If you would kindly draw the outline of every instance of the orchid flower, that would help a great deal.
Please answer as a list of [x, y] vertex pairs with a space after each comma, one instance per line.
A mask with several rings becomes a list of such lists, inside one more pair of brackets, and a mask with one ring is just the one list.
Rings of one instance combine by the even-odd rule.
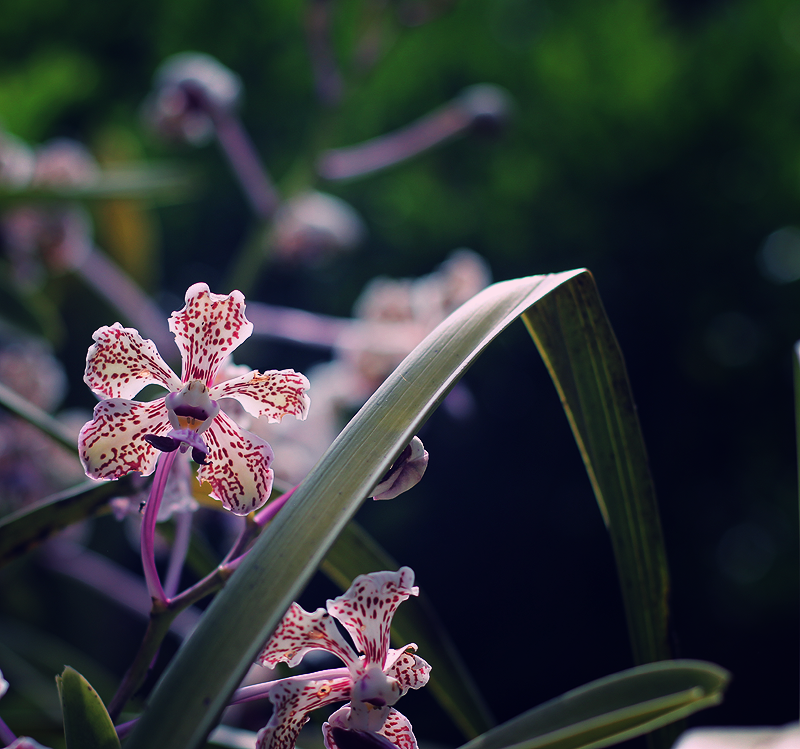
[[[253, 417], [264, 416], [275, 423], [288, 413], [304, 420], [309, 406], [307, 377], [292, 370], [259, 372], [254, 370], [214, 385], [221, 363], [252, 333], [252, 325], [245, 317], [244, 296], [237, 290], [228, 295], [212, 294], [206, 284], [198, 283], [187, 289], [184, 308], [170, 316], [169, 325], [182, 356], [182, 377], [178, 377], [161, 357], [152, 341], [143, 339], [135, 329], [122, 327], [120, 323], [98, 329], [93, 336], [95, 344], [89, 348], [84, 381], [102, 399], [94, 409], [93, 420], [84, 425], [79, 437], [80, 458], [87, 476], [96, 479], [116, 479], [136, 470], [146, 476], [154, 471], [160, 452], [190, 451], [194, 460], [201, 465], [196, 478], [211, 485], [211, 495], [236, 515], [245, 515], [263, 505], [269, 497], [273, 481], [272, 450], [266, 441], [242, 429], [219, 408], [218, 399], [233, 398]], [[157, 384], [169, 391], [165, 397], [147, 403], [130, 400], [148, 384]]]
[[[310, 650], [326, 650], [341, 659], [347, 667], [287, 678], [266, 684], [274, 710], [269, 722], [258, 734], [257, 749], [292, 749], [309, 712], [334, 702], [349, 700], [348, 704], [335, 711], [322, 727], [326, 749], [349, 749], [359, 743], [406, 749], [417, 749], [410, 722], [392, 706], [410, 689], [418, 689], [428, 682], [430, 665], [414, 654], [415, 643], [397, 650], [390, 648], [390, 625], [399, 603], [418, 593], [412, 569], [405, 567], [396, 572], [379, 572], [359, 576], [342, 596], [327, 602], [327, 608], [308, 613], [294, 602], [257, 660], [262, 666], [275, 667], [280, 661], [295, 666]], [[355, 651], [338, 630], [334, 619], [338, 620], [352, 638]]]

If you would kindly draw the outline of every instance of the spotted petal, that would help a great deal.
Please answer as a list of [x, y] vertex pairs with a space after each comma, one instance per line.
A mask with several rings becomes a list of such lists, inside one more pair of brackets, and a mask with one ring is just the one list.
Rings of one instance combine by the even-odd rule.
[[117, 479], [132, 471], [139, 471], [143, 476], [152, 473], [160, 452], [143, 439], [148, 434], [164, 435], [171, 430], [164, 399], [143, 403], [117, 398], [100, 401], [94, 409], [93, 420], [85, 424], [80, 433], [78, 442], [80, 459], [88, 476], [95, 479]]
[[221, 501], [226, 508], [237, 515], [246, 515], [264, 505], [268, 499], [272, 488], [273, 472], [269, 466], [273, 458], [272, 449], [266, 441], [241, 429], [224, 412], [220, 412], [202, 435], [209, 449], [205, 464], [200, 467], [197, 476], [200, 482], [207, 481], [212, 487], [211, 496]]
[[334, 654], [349, 666], [358, 667], [360, 661], [337, 629], [334, 619], [325, 610], [321, 608], [312, 613], [306, 611], [296, 603], [293, 603], [273, 635], [257, 658], [257, 662], [273, 669], [279, 662], [286, 662], [291, 667], [298, 665], [306, 653], [312, 650], [323, 650]]
[[296, 740], [301, 728], [308, 720], [307, 716], [310, 711], [334, 702], [348, 700], [351, 682], [348, 676], [329, 680], [300, 680], [288, 679], [278, 683], [270, 689], [269, 698], [273, 705], [273, 713], [268, 723], [259, 733], [257, 738], [256, 749], [294, 749]]
[[353, 712], [351, 704], [348, 704], [333, 713], [323, 727], [324, 742], [327, 749], [390, 749], [395, 746], [399, 749], [417, 749], [417, 744], [410, 721], [403, 715], [395, 709], [390, 709], [381, 727], [373, 732], [356, 730], [350, 727], [350, 719]]
[[158, 384], [171, 391], [181, 388], [181, 383], [177, 376], [162, 358], [151, 340], [142, 338], [136, 329], [123, 327], [119, 322], [113, 325], [101, 327], [93, 335], [95, 344], [88, 349], [84, 380], [95, 393], [106, 398], [132, 398], [148, 384]]
[[170, 329], [175, 335], [177, 345], [181, 352], [183, 365], [182, 374], [183, 382], [198, 380], [210, 387], [223, 360], [239, 346], [252, 332], [252, 325], [246, 318], [244, 296], [237, 290], [228, 295], [212, 294], [205, 283], [198, 283], [187, 289], [184, 309], [172, 313], [169, 322]]
[[346, 593], [327, 603], [328, 612], [337, 618], [347, 630], [359, 650], [365, 654], [365, 662], [384, 666], [389, 646], [391, 620], [399, 604], [411, 595], [418, 595], [418, 588], [413, 586], [414, 574], [410, 568], [404, 567], [396, 572], [380, 572], [363, 575], [356, 578]]
[[400, 650], [389, 649], [387, 657], [387, 666], [385, 671], [388, 676], [396, 679], [401, 687], [403, 696], [410, 689], [419, 689], [427, 684], [430, 676], [431, 667], [426, 661], [415, 654], [417, 644], [413, 643]]
[[305, 392], [310, 386], [307, 377], [292, 370], [272, 371], [262, 373], [254, 371], [224, 382], [212, 388], [210, 394], [213, 399], [234, 398], [254, 417], [266, 416], [270, 422], [279, 422], [284, 416], [291, 414], [302, 420], [306, 417], [310, 401]]

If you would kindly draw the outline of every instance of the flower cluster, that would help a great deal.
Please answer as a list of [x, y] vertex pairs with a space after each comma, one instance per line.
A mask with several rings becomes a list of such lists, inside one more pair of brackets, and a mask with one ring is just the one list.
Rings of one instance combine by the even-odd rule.
[[[268, 724], [258, 734], [257, 749], [292, 749], [309, 712], [332, 703], [349, 700], [348, 704], [333, 713], [323, 727], [326, 749], [347, 749], [361, 743], [367, 746], [383, 745], [400, 749], [416, 749], [417, 744], [408, 719], [392, 707], [409, 689], [417, 689], [428, 683], [430, 665], [414, 654], [415, 643], [396, 650], [390, 647], [390, 625], [399, 603], [418, 593], [412, 569], [404, 567], [396, 572], [379, 572], [359, 576], [342, 596], [327, 602], [327, 608], [308, 613], [294, 602], [258, 658], [259, 664], [272, 667], [283, 661], [294, 667], [310, 650], [324, 650], [340, 658], [347, 667], [288, 678], [269, 683], [269, 697], [275, 709]], [[340, 633], [334, 620], [338, 620], [353, 640], [355, 651]]]
[[[146, 476], [154, 471], [160, 451], [191, 450], [193, 459], [200, 464], [197, 480], [210, 483], [212, 496], [237, 515], [245, 515], [263, 505], [269, 498], [273, 479], [272, 450], [266, 441], [241, 429], [220, 407], [219, 399], [235, 399], [250, 415], [276, 421], [288, 414], [304, 419], [309, 408], [308, 379], [293, 370], [259, 372], [251, 371], [215, 385], [222, 362], [252, 333], [252, 325], [244, 315], [244, 296], [237, 290], [228, 295], [212, 294], [206, 284], [195, 284], [187, 290], [184, 309], [173, 313], [168, 322], [182, 357], [182, 375], [180, 379], [159, 354], [153, 342], [142, 338], [136, 330], [117, 324], [100, 328], [94, 335], [95, 344], [88, 351], [84, 381], [102, 399], [94, 409], [93, 420], [84, 425], [79, 438], [80, 457], [87, 475], [96, 479], [115, 479], [135, 470]], [[149, 384], [162, 385], [168, 392], [165, 397], [147, 403], [130, 400]]]

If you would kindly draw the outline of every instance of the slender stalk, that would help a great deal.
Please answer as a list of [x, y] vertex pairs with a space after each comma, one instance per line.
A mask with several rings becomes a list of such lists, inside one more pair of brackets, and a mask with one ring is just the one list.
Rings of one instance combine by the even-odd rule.
[[154, 599], [147, 628], [139, 649], [108, 707], [112, 720], [116, 720], [127, 702], [144, 681], [163, 641], [174, 620], [181, 612], [206, 596], [222, 587], [239, 564], [221, 565], [208, 576], [169, 601]]
[[170, 560], [164, 585], [165, 592], [168, 598], [173, 598], [177, 592], [181, 576], [191, 540], [191, 530], [193, 515], [193, 511], [186, 511], [175, 514], [175, 535], [171, 551]]
[[2, 742], [3, 746], [7, 746], [13, 743], [17, 738], [4, 721], [0, 717], [0, 742]]
[[305, 30], [317, 97], [324, 106], [332, 107], [340, 103], [343, 90], [343, 82], [337, 66], [332, 43], [332, 0], [312, 0], [306, 4]]
[[156, 568], [154, 550], [155, 526], [168, 475], [177, 454], [177, 450], [172, 452], [163, 453], [159, 456], [149, 499], [146, 505], [141, 530], [141, 549], [145, 580], [151, 596], [154, 600], [166, 604], [167, 596], [163, 588]]
[[259, 528], [263, 528], [267, 523], [271, 521], [293, 495], [297, 488], [297, 485], [283, 494], [258, 513], [256, 515], [254, 521]]
[[93, 247], [89, 255], [76, 271], [87, 284], [115, 308], [135, 327], [147, 338], [153, 340], [159, 350], [167, 355], [175, 350], [173, 337], [168, 328], [166, 317], [158, 307], [140, 287], [115, 263], [103, 251]]
[[124, 676], [116, 693], [108, 705], [108, 711], [112, 720], [116, 720], [130, 698], [142, 684], [157, 654], [161, 644], [168, 631], [173, 620], [179, 612], [170, 610], [164, 601], [154, 600], [148, 625], [138, 651], [131, 665]]
[[350, 676], [350, 671], [345, 666], [340, 668], [330, 669], [320, 671], [307, 674], [301, 674], [284, 678], [279, 680], [271, 681], [240, 687], [233, 695], [229, 705], [238, 704], [263, 698], [268, 696], [271, 688], [278, 682], [283, 683], [302, 681], [306, 681], [311, 678], [318, 680], [330, 680], [338, 678]]
[[280, 204], [280, 197], [252, 141], [235, 113], [228, 108], [220, 105], [208, 96], [203, 86], [187, 80], [182, 85], [190, 95], [205, 111], [212, 120], [218, 142], [234, 173], [255, 215], [263, 222], [269, 221]]
[[323, 153], [317, 163], [317, 172], [325, 179], [332, 181], [350, 179], [375, 172], [409, 159], [467, 130], [474, 118], [457, 102], [450, 102], [439, 109], [402, 128], [353, 146], [329, 150]]

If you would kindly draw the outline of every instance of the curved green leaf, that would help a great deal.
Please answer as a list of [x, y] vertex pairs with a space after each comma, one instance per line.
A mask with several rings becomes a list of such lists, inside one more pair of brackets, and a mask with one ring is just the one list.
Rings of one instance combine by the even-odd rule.
[[56, 677], [59, 694], [61, 700], [67, 749], [120, 749], [120, 742], [113, 723], [100, 697], [85, 678], [68, 665], [60, 676]]
[[533, 709], [465, 744], [461, 749], [595, 749], [638, 736], [720, 702], [730, 674], [717, 666], [700, 661], [682, 660], [647, 664], [587, 684]]
[[62, 529], [76, 522], [108, 512], [108, 501], [115, 497], [131, 494], [136, 490], [129, 476], [117, 481], [98, 483], [88, 481], [9, 515], [0, 522], [0, 567], [43, 542]]
[[[494, 723], [488, 709], [464, 663], [443, 626], [440, 622], [431, 603], [421, 590], [420, 596], [410, 598], [396, 610], [392, 623], [392, 636], [398, 647], [414, 641], [418, 645], [420, 654], [432, 667], [431, 677], [426, 689], [430, 691], [466, 737], [474, 737], [489, 729]], [[358, 574], [389, 569], [398, 569], [400, 565], [357, 523], [351, 522], [343, 530], [320, 566], [321, 571], [345, 591]]]
[[[448, 317], [402, 362], [351, 421], [295, 493], [294, 499], [261, 535], [236, 574], [211, 605], [194, 635], [185, 643], [151, 695], [150, 705], [128, 740], [128, 749], [162, 745], [197, 747], [210, 730], [253, 659], [369, 491], [463, 373], [491, 341], [515, 319], [564, 284], [566, 288], [591, 278], [585, 270], [518, 279], [491, 285]], [[617, 500], [611, 495], [602, 497], [606, 504]]]
[[582, 456], [603, 517], [611, 537], [620, 578], [634, 656], [638, 664], [671, 658], [668, 642], [668, 568], [655, 493], [634, 401], [621, 351], [605, 313], [592, 277], [587, 274], [562, 287], [524, 314], [523, 319], [541, 354], [555, 384]]

